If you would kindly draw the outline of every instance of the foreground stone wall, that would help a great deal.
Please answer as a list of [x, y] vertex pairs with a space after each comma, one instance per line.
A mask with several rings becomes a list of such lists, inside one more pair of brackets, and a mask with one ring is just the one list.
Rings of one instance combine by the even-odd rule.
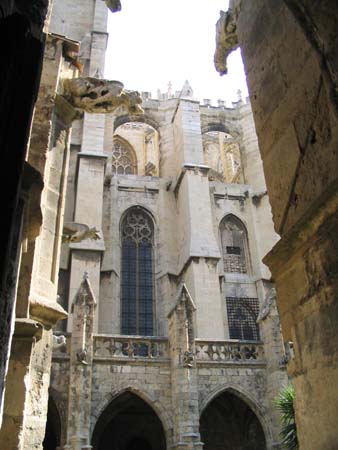
[[5, 449], [40, 449], [45, 433], [52, 350], [52, 327], [58, 320], [66, 317], [66, 313], [56, 300], [65, 188], [68, 159], [69, 128], [55, 112], [54, 106], [61, 76], [73, 77], [75, 70], [65, 59], [63, 55], [69, 42], [62, 38], [48, 37], [46, 41], [45, 57], [41, 80], [41, 89], [37, 101], [29, 148], [27, 153], [26, 168], [28, 176], [23, 186], [25, 203], [24, 218], [22, 226], [23, 243], [21, 248], [22, 254], [17, 287], [16, 316], [8, 374], [10, 382], [6, 388], [4, 407], [4, 419], [0, 434]]
[[336, 84], [337, 76], [337, 55], [335, 50], [337, 43], [337, 4], [333, 1], [316, 2], [291, 0], [272, 2], [263, 0], [258, 2], [233, 2], [232, 7], [238, 16], [237, 25], [237, 36], [244, 60], [256, 127], [272, 209], [275, 228], [282, 238], [265, 260], [269, 266], [276, 284], [284, 337], [286, 341], [293, 341], [295, 357], [287, 366], [296, 388], [296, 418], [301, 449], [335, 449], [338, 438], [337, 431], [333, 418], [338, 416], [336, 382], [338, 368], [335, 356], [338, 339], [336, 321], [337, 223], [337, 144], [338, 125]]

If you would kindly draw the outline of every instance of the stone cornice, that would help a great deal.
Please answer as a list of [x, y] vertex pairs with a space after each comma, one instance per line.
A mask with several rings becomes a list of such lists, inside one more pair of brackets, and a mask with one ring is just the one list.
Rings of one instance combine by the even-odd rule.
[[81, 242], [75, 243], [70, 243], [68, 248], [72, 251], [85, 251], [100, 252], [104, 252], [106, 249], [103, 239], [104, 238], [102, 238], [98, 240], [86, 239]]
[[64, 319], [68, 317], [67, 313], [56, 301], [52, 301], [44, 297], [38, 295], [32, 292], [29, 299], [29, 310], [30, 318], [35, 320], [41, 324], [48, 329], [55, 325], [58, 320]]
[[176, 196], [184, 176], [186, 172], [190, 171], [194, 171], [196, 173], [200, 173], [205, 176], [207, 176], [210, 170], [210, 167], [203, 164], [197, 164], [185, 163], [182, 168], [175, 184], [174, 185], [173, 190]]
[[78, 154], [78, 158], [84, 158], [82, 157], [89, 158], [94, 158], [103, 159], [107, 159], [109, 155], [108, 154], [92, 152], [79, 152]]

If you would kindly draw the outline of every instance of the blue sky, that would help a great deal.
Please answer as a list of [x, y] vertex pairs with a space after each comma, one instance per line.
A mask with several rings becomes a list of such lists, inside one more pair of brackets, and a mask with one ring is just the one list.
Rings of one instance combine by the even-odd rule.
[[127, 89], [152, 92], [155, 98], [158, 89], [166, 93], [169, 81], [173, 92], [178, 91], [182, 88], [184, 81], [188, 79], [193, 89], [196, 99], [210, 98], [215, 106], [218, 99], [226, 100], [228, 105], [237, 100], [237, 90], [241, 89], [245, 98], [247, 94], [246, 81], [239, 50], [230, 55], [228, 64], [229, 70], [228, 75], [220, 77], [214, 68], [213, 57], [215, 46], [215, 26], [221, 9], [226, 10], [228, 6], [228, 0], [122, 0], [122, 11], [114, 14], [109, 13], [108, 26], [109, 38], [106, 61], [105, 77], [122, 81]]

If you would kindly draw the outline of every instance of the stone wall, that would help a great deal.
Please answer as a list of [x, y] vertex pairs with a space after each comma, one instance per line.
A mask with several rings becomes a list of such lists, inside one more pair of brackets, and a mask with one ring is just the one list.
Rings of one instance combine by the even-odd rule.
[[[98, 132], [100, 145], [95, 140], [96, 152], [88, 154], [74, 145], [68, 180], [70, 205], [66, 209], [68, 216], [98, 227], [102, 233], [102, 239], [63, 246], [62, 271], [70, 274], [69, 311], [84, 271], [88, 272], [97, 301], [94, 331], [99, 333], [94, 339], [94, 356], [92, 368], [91, 409], [91, 432], [98, 433], [94, 426], [124, 391], [130, 391], [137, 394], [153, 408], [164, 426], [168, 446], [179, 445], [180, 440], [196, 449], [200, 449], [199, 414], [212, 398], [229, 389], [244, 399], [257, 416], [265, 432], [268, 448], [278, 444], [278, 419], [273, 411], [273, 400], [285, 378], [285, 372], [278, 365], [284, 353], [283, 345], [278, 328], [278, 316], [264, 321], [260, 328], [271, 361], [267, 362], [261, 353], [263, 346], [253, 347], [224, 343], [229, 335], [226, 297], [254, 298], [262, 308], [271, 285], [266, 281], [271, 274], [260, 258], [271, 242], [277, 239], [271, 225], [271, 216], [257, 144], [248, 104], [242, 103], [232, 109], [199, 107], [195, 101], [170, 99], [165, 101], [145, 100], [143, 106], [146, 113], [141, 117], [107, 115], [104, 129], [98, 129], [90, 122], [84, 122], [84, 135], [93, 140]], [[144, 208], [154, 225], [154, 337], [121, 336], [121, 223], [131, 207]], [[242, 160], [242, 179], [255, 184], [223, 183], [213, 179], [204, 163], [202, 131], [215, 133], [215, 122], [223, 133], [231, 133], [238, 146]], [[220, 226], [224, 217], [232, 214], [243, 222], [247, 235], [246, 253], [248, 273], [225, 273], [222, 257]], [[172, 319], [177, 303], [179, 288], [183, 280], [193, 300], [195, 310], [192, 321], [197, 349], [193, 346], [185, 348], [185, 319]], [[112, 171], [113, 143], [117, 134], [134, 150], [138, 160], [138, 174], [117, 174]], [[158, 138], [158, 176], [144, 176], [145, 138], [150, 129]], [[60, 411], [66, 397], [60, 378], [67, 373], [65, 356], [58, 355], [53, 362], [52, 395], [61, 400]], [[148, 358], [137, 354], [138, 349], [165, 344], [169, 337], [169, 348], [165, 355]], [[197, 360], [189, 367], [184, 364], [185, 352], [196, 354]], [[81, 144], [81, 137], [75, 129], [74, 143]], [[68, 320], [68, 331], [72, 331], [72, 320]]]
[[26, 168], [28, 176], [23, 185], [23, 197], [26, 204], [22, 229], [23, 242], [21, 247], [22, 255], [17, 285], [16, 316], [8, 374], [10, 381], [7, 386], [4, 404], [4, 420], [0, 433], [4, 449], [25, 448], [40, 449], [44, 437], [45, 431], [52, 348], [52, 326], [60, 319], [67, 316], [56, 300], [64, 199], [65, 183], [67, 176], [69, 129], [55, 113], [54, 104], [61, 76], [73, 77], [74, 69], [63, 57], [64, 47], [70, 43], [62, 38], [48, 37], [41, 79], [41, 88], [37, 101], [29, 148], [27, 153]]
[[[175, 443], [175, 419], [181, 420], [184, 426], [184, 413], [175, 402], [175, 390], [172, 365], [173, 360], [169, 361], [166, 346], [166, 339], [161, 342], [161, 356], [155, 356], [152, 361], [144, 357], [131, 358], [126, 355], [122, 357], [118, 355], [118, 342], [124, 342], [124, 337], [115, 337], [115, 344], [111, 347], [112, 336], [101, 334], [94, 338], [94, 354], [91, 384], [91, 436], [94, 431], [97, 423], [104, 411], [121, 395], [127, 391], [134, 393], [151, 406], [159, 418], [163, 426], [168, 448]], [[197, 416], [193, 420], [199, 420], [199, 416], [210, 402], [223, 392], [228, 391], [233, 392], [245, 401], [257, 416], [264, 430], [269, 448], [272, 448], [273, 434], [272, 424], [268, 412], [270, 407], [266, 394], [267, 382], [266, 363], [260, 360], [234, 363], [218, 363], [214, 360], [209, 362], [198, 361], [196, 367], [190, 369], [190, 381], [195, 375], [197, 384], [192, 384], [198, 405]], [[52, 374], [52, 384], [50, 392], [62, 419], [62, 443], [65, 444], [65, 425], [67, 421], [68, 383], [70, 371], [66, 353], [58, 353], [54, 355]], [[205, 358], [203, 341], [199, 343], [200, 358]], [[141, 342], [150, 342], [145, 339], [137, 339]], [[177, 395], [181, 396], [183, 391], [178, 391]], [[68, 337], [68, 349], [70, 344]]]
[[296, 418], [301, 449], [332, 449], [336, 447], [337, 431], [333, 418], [337, 416], [337, 394], [333, 384], [337, 376], [337, 362], [334, 357], [337, 341], [335, 322], [336, 310], [336, 273], [337, 187], [337, 155], [336, 146], [338, 129], [337, 122], [336, 68], [337, 56], [336, 51], [337, 5], [335, 1], [314, 2], [285, 0], [287, 1], [232, 2], [232, 14], [236, 18], [237, 42], [242, 51], [256, 127], [275, 227], [282, 238], [265, 259], [270, 268], [277, 287], [278, 303], [285, 341], [293, 341], [295, 357], [287, 366], [296, 388]]

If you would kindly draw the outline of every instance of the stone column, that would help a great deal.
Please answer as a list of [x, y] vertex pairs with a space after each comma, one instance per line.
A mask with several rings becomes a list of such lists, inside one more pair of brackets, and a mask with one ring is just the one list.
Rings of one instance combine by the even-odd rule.
[[174, 424], [173, 449], [192, 450], [202, 450], [203, 445], [200, 441], [199, 426], [199, 418], [197, 373], [195, 361], [194, 324], [194, 315], [196, 308], [192, 299], [184, 283], [182, 283], [178, 291], [176, 305], [168, 315], [169, 323], [169, 336], [171, 368], [172, 399], [174, 418]]
[[[5, 396], [5, 407], [3, 419], [3, 424], [0, 433], [0, 438], [1, 446], [4, 450], [17, 449], [23, 450], [25, 447], [24, 443], [25, 427], [24, 420], [27, 413], [27, 406], [30, 402], [29, 393], [32, 389], [32, 383], [38, 381], [31, 376], [32, 366], [31, 360], [34, 348], [43, 335], [43, 328], [38, 322], [28, 319], [17, 319], [15, 325], [7, 377]], [[47, 410], [47, 397], [46, 392], [40, 400], [42, 404], [46, 403]], [[37, 382], [34, 391], [41, 393], [41, 385]], [[47, 351], [47, 356], [48, 360], [46, 366], [50, 361], [50, 356]], [[32, 441], [25, 443], [29, 445]]]
[[85, 273], [81, 284], [72, 304], [73, 326], [73, 330], [71, 339], [70, 360], [70, 371], [68, 405], [68, 417], [67, 444], [63, 449], [80, 450], [91, 449], [90, 442], [90, 423], [91, 401], [92, 357], [93, 359], [93, 331], [96, 302], [94, 294], [89, 282], [88, 275], [89, 274]]

